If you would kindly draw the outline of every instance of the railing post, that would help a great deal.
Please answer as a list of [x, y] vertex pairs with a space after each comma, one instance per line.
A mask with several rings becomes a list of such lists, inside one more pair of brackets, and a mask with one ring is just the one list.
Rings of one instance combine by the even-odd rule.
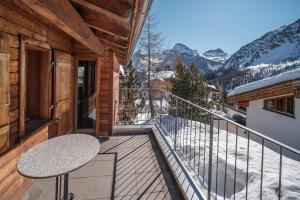
[[162, 96], [161, 94], [160, 103], [160, 127], [162, 127]]
[[178, 126], [178, 100], [176, 97], [175, 106], [176, 110], [175, 121], [175, 135], [174, 144], [174, 148], [176, 151], [177, 144], [177, 140]]
[[213, 132], [214, 120], [214, 116], [211, 112], [210, 117], [210, 133], [209, 150], [209, 164], [208, 168], [209, 172], [208, 177], [208, 196], [207, 194], [208, 200], [212, 199], [211, 198], [211, 194], [210, 196], [211, 193], [212, 179], [212, 165], [213, 149]]

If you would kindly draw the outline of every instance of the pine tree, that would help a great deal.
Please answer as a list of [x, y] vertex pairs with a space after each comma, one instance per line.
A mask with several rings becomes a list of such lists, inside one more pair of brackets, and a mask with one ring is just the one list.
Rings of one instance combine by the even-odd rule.
[[137, 109], [138, 109], [135, 104], [135, 99], [138, 91], [137, 90], [140, 86], [137, 76], [136, 76], [134, 68], [131, 60], [128, 65], [123, 68], [123, 73], [120, 72], [120, 97], [121, 99], [125, 99], [122, 103], [122, 104], [119, 110], [119, 117], [120, 121], [122, 121], [132, 123], [137, 114]]
[[[176, 65], [176, 73], [175, 78], [171, 79], [172, 89], [172, 93], [195, 104], [200, 106], [204, 108], [210, 109], [211, 107], [210, 103], [208, 102], [206, 86], [207, 82], [205, 78], [199, 71], [196, 65], [192, 64], [189, 68], [184, 65], [179, 61]], [[188, 116], [192, 116], [193, 120], [199, 120], [201, 119], [207, 121], [209, 120], [208, 116], [201, 114], [200, 110], [190, 108], [190, 110], [182, 112]], [[187, 109], [183, 107], [185, 106], [177, 105], [178, 108], [183, 109]], [[174, 109], [175, 107], [173, 104], [172, 108]]]

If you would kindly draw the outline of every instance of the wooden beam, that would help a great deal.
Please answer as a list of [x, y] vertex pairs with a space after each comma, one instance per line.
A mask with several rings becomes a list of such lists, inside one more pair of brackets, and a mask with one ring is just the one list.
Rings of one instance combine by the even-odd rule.
[[91, 27], [105, 33], [124, 40], [128, 40], [129, 39], [130, 31], [131, 28], [129, 24], [126, 25], [115, 22], [111, 20], [103, 15], [94, 13], [89, 11], [90, 10], [82, 9], [80, 12], [80, 14], [85, 22], [87, 24]]
[[84, 0], [86, 1], [109, 11], [125, 18], [131, 17], [132, 13], [131, 14], [133, 5], [134, 7], [134, 1], [136, 0]]
[[129, 48], [125, 47], [124, 47], [120, 45], [110, 41], [100, 38], [99, 39], [104, 45], [109, 46], [109, 47], [114, 49], [120, 52], [122, 52], [127, 53], [127, 49]]
[[71, 0], [74, 2], [78, 4], [91, 10], [102, 14], [106, 16], [107, 17], [120, 22], [124, 23], [128, 23], [130, 18], [130, 14], [128, 17], [124, 17], [114, 13], [95, 4], [86, 0]]
[[124, 37], [120, 35], [118, 35], [115, 33], [111, 32], [107, 30], [91, 24], [87, 23], [89, 27], [97, 30], [110, 35], [115, 37], [119, 39], [126, 40], [128, 40], [128, 37]]
[[109, 44], [110, 43], [103, 42], [104, 45], [114, 50], [114, 52], [119, 53], [119, 54], [125, 56], [123, 57], [127, 57], [127, 51], [125, 50], [120, 50], [119, 48]]
[[93, 31], [96, 37], [104, 41], [106, 41], [110, 43], [123, 49], [128, 49], [128, 41], [126, 40], [121, 39], [116, 37], [114, 37], [110, 35], [97, 30], [93, 29]]
[[98, 40], [88, 26], [84, 22], [83, 20], [68, 0], [21, 0], [23, 3], [49, 21], [55, 25], [60, 29], [68, 34], [86, 46], [98, 55], [102, 54], [104, 48], [100, 41]]

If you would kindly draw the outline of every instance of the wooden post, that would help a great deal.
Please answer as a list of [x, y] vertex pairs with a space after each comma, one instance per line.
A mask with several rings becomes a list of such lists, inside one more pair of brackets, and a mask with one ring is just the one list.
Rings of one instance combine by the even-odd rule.
[[113, 82], [114, 84], [113, 76], [114, 62], [115, 64], [114, 57], [114, 53], [112, 49], [105, 47], [103, 56], [99, 57], [97, 62], [96, 85], [97, 89], [96, 106], [96, 136], [105, 135], [112, 135], [113, 117]]
[[25, 85], [26, 77], [25, 66], [26, 68], [25, 58], [26, 54], [25, 49], [25, 38], [23, 35], [19, 35], [20, 50], [19, 55], [19, 77], [20, 75], [19, 82], [19, 124], [19, 136], [22, 136], [25, 132]]
[[96, 136], [99, 136], [100, 134], [100, 103], [100, 83], [101, 85], [100, 80], [101, 76], [100, 75], [100, 70], [102, 63], [101, 64], [102, 58], [103, 57], [99, 57], [97, 58], [96, 67], [96, 73], [95, 77], [96, 85]]

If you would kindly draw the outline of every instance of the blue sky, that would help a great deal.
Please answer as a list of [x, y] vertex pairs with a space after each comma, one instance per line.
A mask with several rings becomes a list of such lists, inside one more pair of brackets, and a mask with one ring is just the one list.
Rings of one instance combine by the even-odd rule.
[[165, 40], [165, 46], [168, 48], [172, 47], [175, 43], [180, 42], [185, 44], [194, 49], [198, 49], [201, 52], [211, 49], [220, 48], [229, 53], [234, 53], [242, 46], [258, 38], [267, 32], [278, 28], [283, 25], [291, 23], [300, 18], [300, 0], [155, 0], [150, 11], [158, 16], [159, 20], [159, 24], [157, 28], [162, 34]]

